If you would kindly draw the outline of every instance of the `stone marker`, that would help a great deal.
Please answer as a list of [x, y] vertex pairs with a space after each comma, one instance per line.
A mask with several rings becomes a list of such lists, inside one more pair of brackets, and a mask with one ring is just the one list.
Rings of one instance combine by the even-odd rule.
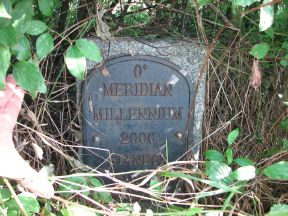
[[83, 162], [91, 167], [101, 170], [108, 169], [117, 172], [148, 169], [154, 169], [168, 161], [176, 161], [188, 150], [194, 155], [194, 159], [198, 159], [199, 145], [201, 138], [201, 128], [204, 99], [205, 82], [202, 80], [196, 96], [196, 108], [189, 118], [189, 113], [197, 79], [201, 69], [205, 53], [204, 49], [195, 43], [169, 39], [152, 41], [146, 40], [137, 41], [129, 38], [119, 38], [109, 42], [104, 42], [98, 39], [90, 38], [98, 45], [105, 61], [101, 66], [95, 67], [94, 63], [89, 61], [87, 78], [82, 82], [78, 92], [80, 96], [78, 101], [81, 109], [81, 122], [84, 145], [88, 147], [82, 151]]

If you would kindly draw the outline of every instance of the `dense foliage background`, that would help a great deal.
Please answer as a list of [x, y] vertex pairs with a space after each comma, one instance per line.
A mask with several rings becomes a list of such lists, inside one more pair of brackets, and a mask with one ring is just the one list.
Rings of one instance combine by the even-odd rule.
[[[222, 1], [200, 0], [63, 0], [0, 0], [0, 89], [5, 88], [5, 78], [8, 73], [13, 73], [17, 83], [33, 97], [26, 95], [24, 107], [21, 112], [20, 123], [17, 127], [18, 140], [16, 144], [18, 149], [34, 168], [57, 176], [51, 177], [57, 191], [62, 191], [50, 200], [37, 199], [33, 196], [17, 192], [18, 198], [13, 197], [10, 190], [2, 183], [0, 187], [0, 215], [38, 214], [45, 215], [64, 215], [126, 214], [167, 215], [221, 214], [262, 215], [270, 211], [269, 215], [288, 215], [287, 196], [288, 165], [287, 158], [288, 138], [288, 83], [288, 0], [238, 0]], [[203, 155], [197, 167], [191, 166], [191, 160], [177, 166], [172, 163], [153, 172], [146, 172], [145, 177], [128, 183], [117, 180], [112, 174], [103, 173], [77, 174], [76, 170], [82, 164], [77, 159], [77, 151], [81, 148], [77, 106], [75, 97], [76, 87], [76, 78], [84, 80], [86, 72], [86, 60], [92, 60], [101, 63], [102, 59], [100, 51], [95, 43], [82, 38], [95, 35], [106, 41], [121, 36], [154, 38], [173, 37], [188, 41], [196, 40], [208, 49], [201, 74], [207, 77], [206, 110], [203, 122], [204, 133], [201, 147]], [[106, 186], [99, 180], [102, 175], [114, 182]], [[177, 178], [177, 189], [172, 193], [168, 189]], [[19, 206], [18, 200], [22, 201], [23, 207]]]

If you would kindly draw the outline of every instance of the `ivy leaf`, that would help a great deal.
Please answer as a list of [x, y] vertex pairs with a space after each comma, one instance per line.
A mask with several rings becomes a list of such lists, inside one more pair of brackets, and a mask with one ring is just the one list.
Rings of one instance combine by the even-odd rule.
[[233, 144], [237, 138], [239, 134], [240, 129], [238, 128], [235, 129], [229, 133], [227, 138], [228, 144], [229, 146]]
[[9, 19], [13, 18], [11, 16], [7, 11], [3, 2], [1, 0], [0, 2], [0, 17]]
[[237, 6], [240, 6], [244, 7], [249, 6], [256, 2], [260, 2], [260, 0], [233, 0], [233, 4]]
[[[1, 13], [0, 20], [0, 26], [1, 28], [5, 27], [9, 25], [11, 21], [11, 17], [12, 18], [10, 14], [12, 13], [12, 4], [10, 0], [2, 0], [1, 2], [0, 0], [1, 7], [0, 5], [1, 10], [0, 8], [0, 15]], [[2, 6], [4, 8], [1, 8]]]
[[270, 45], [267, 43], [261, 43], [254, 45], [250, 51], [249, 54], [253, 56], [258, 59], [262, 59], [263, 58], [267, 55], [270, 48]]
[[228, 162], [229, 166], [233, 161], [233, 152], [231, 148], [229, 146], [226, 151], [227, 164]]
[[23, 61], [19, 61], [21, 62], [16, 63], [13, 68], [13, 75], [15, 80], [17, 84], [23, 88], [31, 93], [32, 97], [35, 97], [37, 93], [38, 92], [42, 93], [46, 93], [47, 92], [47, 88], [45, 84], [44, 79], [37, 65], [32, 62]]
[[30, 43], [26, 36], [22, 35], [18, 40], [18, 43], [12, 47], [12, 51], [15, 56], [16, 54], [16, 58], [20, 61], [29, 59], [31, 56], [31, 50]]
[[10, 199], [12, 195], [9, 189], [7, 188], [1, 188], [0, 191], [0, 198], [1, 202], [4, 202]]
[[6, 74], [10, 64], [11, 54], [9, 48], [9, 47], [0, 44], [0, 89], [3, 90], [4, 90], [6, 86], [5, 82], [6, 84], [5, 78], [6, 80]]
[[54, 41], [52, 36], [48, 33], [45, 33], [41, 35], [37, 38], [36, 45], [36, 53], [39, 60], [43, 59], [44, 58], [53, 50], [54, 46]]
[[253, 161], [247, 158], [237, 158], [233, 160], [235, 161], [234, 162], [240, 166], [253, 166], [254, 162], [253, 164]]
[[288, 118], [285, 118], [285, 119], [281, 121], [280, 126], [282, 129], [288, 129]]
[[16, 31], [20, 33], [25, 33], [28, 27], [28, 25], [33, 15], [34, 17], [33, 1], [31, 0], [27, 0], [23, 1], [19, 1], [14, 8], [12, 12], [12, 24]]
[[81, 205], [77, 204], [79, 205], [71, 205], [67, 206], [68, 215], [71, 216], [83, 216], [81, 215], [90, 216], [97, 216], [97, 214], [96, 214], [94, 209], [86, 207], [86, 206]]
[[150, 181], [150, 189], [151, 189], [155, 190], [159, 192], [163, 192], [163, 188], [164, 189], [162, 184], [164, 184], [160, 182], [156, 176], [153, 176]]
[[206, 159], [213, 161], [223, 162], [224, 161], [224, 157], [222, 153], [216, 150], [207, 150], [205, 153]]
[[283, 139], [281, 140], [282, 144], [282, 149], [284, 150], [288, 150], [288, 139]]
[[15, 30], [13, 27], [13, 26], [10, 25], [4, 28], [0, 28], [0, 44], [6, 45], [8, 46], [12, 46], [17, 43], [16, 31]]
[[283, 57], [285, 58], [281, 60], [280, 63], [282, 65], [286, 67], [288, 66], [288, 54], [287, 54]]
[[77, 78], [83, 80], [84, 78], [86, 67], [86, 60], [84, 56], [77, 46], [70, 46], [67, 51], [65, 57], [65, 62], [70, 73]]
[[[98, 200], [96, 201], [103, 203], [108, 203], [113, 201], [111, 194], [107, 192], [93, 192], [93, 196], [94, 200]], [[94, 187], [92, 188], [102, 187], [103, 185], [100, 180], [99, 180], [96, 178], [92, 177], [88, 177], [89, 183]]]
[[201, 8], [207, 5], [213, 1], [211, 0], [197, 0], [199, 8], [200, 7]]
[[281, 47], [281, 49], [283, 49], [288, 50], [288, 41], [287, 41], [283, 42], [283, 43]]
[[[66, 197], [74, 193], [78, 190], [87, 190], [82, 192], [81, 192], [83, 195], [88, 196], [90, 192], [86, 187], [87, 187], [88, 187], [87, 179], [85, 177], [81, 176], [73, 176], [65, 179], [65, 182], [62, 183], [59, 188], [60, 191], [64, 191], [63, 196], [67, 196]], [[86, 186], [85, 187], [81, 187], [84, 186]]]
[[99, 48], [98, 47], [93, 41], [90, 41], [86, 39], [80, 39], [76, 41], [76, 45], [84, 56], [88, 59], [92, 61], [99, 62], [102, 60], [102, 59]]
[[[260, 16], [259, 29], [260, 33], [261, 31], [265, 31], [270, 27], [272, 26], [274, 19], [274, 6], [272, 5], [266, 5], [268, 6], [261, 7], [260, 10]], [[263, 3], [264, 4], [266, 4], [271, 2], [274, 0], [264, 0]]]
[[288, 180], [288, 162], [286, 161], [282, 161], [267, 167], [263, 170], [263, 173], [264, 175], [273, 179], [284, 180]]
[[[21, 202], [26, 212], [33, 213], [39, 213], [40, 211], [40, 206], [38, 200], [30, 196], [22, 194], [21, 194], [17, 196], [19, 197], [18, 198]], [[8, 215], [14, 215], [12, 212], [20, 212], [20, 211], [19, 207], [14, 198], [13, 198], [4, 203], [5, 207], [9, 208], [8, 209]], [[10, 211], [10, 214], [9, 213]]]
[[271, 28], [268, 28], [265, 32], [268, 37], [273, 40], [274, 40], [275, 36], [275, 32], [273, 28], [274, 27], [269, 27]]
[[210, 179], [211, 180], [222, 180], [226, 178], [230, 175], [232, 171], [230, 167], [226, 164], [221, 162], [215, 161], [208, 161], [206, 162], [205, 163], [205, 172]]
[[38, 35], [42, 33], [48, 29], [46, 28], [48, 28], [46, 24], [39, 20], [31, 20], [26, 31], [27, 34], [34, 35]]
[[232, 174], [235, 179], [239, 181], [247, 181], [252, 179], [255, 178], [256, 174], [256, 170], [254, 166], [244, 166], [242, 167], [241, 167], [234, 171], [233, 174]]
[[287, 216], [288, 214], [288, 205], [284, 204], [276, 204], [272, 206], [270, 210], [267, 214], [266, 216]]
[[52, 0], [38, 0], [38, 5], [41, 13], [46, 16], [51, 16], [53, 14], [54, 6], [54, 1]]

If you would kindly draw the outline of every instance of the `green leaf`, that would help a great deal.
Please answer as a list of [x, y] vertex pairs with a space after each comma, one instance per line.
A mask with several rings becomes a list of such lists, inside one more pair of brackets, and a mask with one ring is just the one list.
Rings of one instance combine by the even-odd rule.
[[[86, 187], [87, 187], [88, 187], [87, 179], [85, 177], [81, 176], [74, 176], [66, 178], [65, 177], [65, 182], [61, 183], [63, 184], [59, 186], [59, 190], [62, 191], [67, 192], [62, 194], [62, 195], [66, 197], [70, 195], [75, 193], [75, 191], [84, 190], [86, 190], [88, 191], [80, 192], [84, 195], [88, 196], [90, 192]], [[86, 186], [85, 187], [81, 187], [84, 186]]]
[[15, 29], [10, 25], [4, 28], [0, 28], [0, 44], [6, 45], [8, 46], [12, 46], [17, 43], [17, 38]]
[[211, 0], [197, 0], [199, 8], [201, 8], [207, 5], [213, 1]]
[[233, 4], [237, 6], [240, 6], [244, 7], [249, 6], [256, 2], [260, 2], [260, 0], [233, 0]]
[[61, 211], [60, 211], [62, 216], [72, 216], [70, 215], [69, 214], [69, 213], [67, 209], [61, 209]]
[[54, 6], [54, 1], [52, 0], [38, 0], [38, 5], [41, 13], [46, 16], [51, 16], [53, 14]]
[[245, 181], [255, 178], [256, 174], [256, 170], [254, 166], [245, 166], [241, 167], [234, 171], [233, 174], [232, 174], [235, 179], [239, 181]]
[[31, 62], [21, 61], [17, 63], [16, 63], [13, 68], [13, 75], [15, 80], [17, 84], [23, 88], [31, 93], [32, 97], [36, 97], [36, 92], [45, 93], [47, 92], [47, 88], [44, 81], [43, 77], [39, 69], [36, 64], [35, 64]]
[[288, 139], [282, 139], [281, 141], [283, 146], [282, 147], [283, 150], [288, 150]]
[[226, 150], [226, 154], [227, 162], [229, 165], [233, 162], [233, 152], [231, 148], [229, 146]]
[[254, 45], [250, 51], [249, 54], [253, 56], [258, 59], [262, 59], [263, 58], [267, 55], [270, 48], [270, 45], [267, 43], [261, 43]]
[[163, 187], [161, 182], [160, 182], [156, 176], [153, 176], [150, 181], [150, 189], [157, 190], [155, 191], [161, 192], [163, 191]]
[[39, 60], [42, 60], [44, 58], [53, 50], [54, 46], [54, 41], [52, 36], [48, 33], [45, 33], [41, 35], [37, 38], [36, 45], [36, 53]]
[[[94, 192], [93, 195], [94, 200], [97, 200], [98, 202], [105, 203], [109, 203], [113, 201], [113, 199], [110, 193], [106, 192]], [[90, 177], [88, 178], [93, 187], [102, 187], [103, 185], [100, 180], [97, 180], [99, 179], [92, 177]]]
[[86, 60], [84, 56], [77, 46], [72, 46], [68, 48], [68, 49], [65, 56], [65, 62], [70, 73], [77, 78], [81, 80], [85, 79], [84, 78], [86, 67]]
[[13, 18], [11, 16], [6, 9], [4, 4], [1, 0], [0, 2], [0, 17], [9, 19]]
[[247, 158], [237, 158], [233, 160], [235, 161], [234, 162], [240, 166], [253, 166], [254, 162], [253, 164], [253, 161]]
[[281, 49], [283, 49], [288, 50], [288, 41], [287, 41], [283, 42], [283, 43], [281, 47]]
[[39, 20], [31, 20], [26, 31], [27, 34], [34, 35], [38, 35], [46, 31], [48, 27], [47, 26], [46, 24]]
[[[4, 12], [2, 8], [0, 11], [1, 11], [0, 14], [4, 15], [1, 17], [0, 18], [0, 28], [6, 27], [7, 26], [11, 23], [11, 15], [10, 15], [12, 12], [12, 4], [10, 0], [2, 0], [0, 3], [4, 8], [5, 12]], [[8, 14], [10, 17], [9, 19], [7, 15]], [[6, 13], [7, 13], [6, 15], [5, 13]]]
[[43, 216], [57, 216], [53, 213], [51, 212], [53, 211], [50, 204], [49, 203], [45, 203], [47, 204], [43, 207], [41, 212], [43, 212], [41, 215], [43, 214]]
[[283, 129], [288, 129], [288, 118], [286, 118], [280, 122], [280, 127]]
[[224, 157], [223, 154], [216, 150], [207, 150], [205, 153], [206, 159], [213, 161], [217, 161], [222, 162], [224, 161]]
[[240, 130], [241, 129], [237, 128], [235, 129], [229, 133], [227, 138], [228, 144], [229, 146], [233, 144], [237, 138], [239, 134]]
[[98, 62], [102, 61], [102, 59], [100, 51], [97, 45], [92, 41], [90, 41], [86, 39], [80, 39], [76, 41], [76, 45], [84, 56], [88, 59], [92, 61]]
[[[227, 186], [225, 183], [225, 182], [217, 180], [216, 181], [212, 181], [200, 178], [190, 175], [184, 174], [180, 172], [163, 172], [159, 175], [166, 177], [171, 177], [182, 178], [191, 179], [195, 181], [198, 181], [203, 183], [220, 189], [224, 192], [231, 192], [240, 193], [240, 191], [238, 189], [242, 187], [242, 185], [231, 185]], [[212, 161], [218, 163], [220, 162], [214, 161]], [[229, 177], [230, 179], [230, 176]]]
[[284, 204], [276, 204], [272, 206], [270, 210], [267, 214], [266, 216], [287, 216], [288, 214], [288, 205]]
[[269, 27], [271, 28], [268, 28], [265, 32], [267, 36], [273, 40], [274, 40], [275, 35], [275, 31], [274, 31], [273, 27]]
[[287, 54], [282, 58], [285, 58], [281, 60], [280, 63], [282, 65], [286, 67], [288, 66], [288, 54]]
[[205, 164], [205, 172], [209, 178], [209, 179], [214, 180], [222, 180], [230, 175], [232, 171], [230, 167], [227, 164], [216, 161], [206, 161]]
[[0, 90], [4, 90], [6, 87], [6, 83], [5, 78], [6, 80], [6, 74], [8, 69], [10, 65], [10, 61], [11, 55], [9, 48], [9, 47], [0, 44]]
[[22, 0], [17, 3], [12, 12], [12, 24], [15, 29], [18, 33], [25, 33], [28, 27], [28, 25], [32, 17], [33, 15], [34, 17], [33, 1], [31, 0]]
[[98, 179], [94, 177], [88, 177], [89, 180], [92, 186], [96, 187], [100, 187], [103, 186], [103, 183]]
[[29, 59], [31, 56], [31, 49], [29, 40], [23, 35], [18, 39], [18, 43], [12, 47], [12, 51], [15, 56], [16, 54], [16, 58], [20, 61]]
[[286, 161], [282, 161], [267, 167], [263, 170], [263, 173], [264, 175], [273, 179], [284, 180], [288, 180], [288, 162]]
[[96, 216], [95, 210], [91, 208], [87, 208], [89, 207], [84, 206], [77, 204], [79, 205], [71, 205], [67, 206], [67, 210], [69, 214], [67, 215], [72, 216]]
[[[274, 7], [273, 5], [269, 5], [260, 8], [260, 16], [259, 29], [260, 33], [261, 31], [265, 31], [270, 27], [272, 26], [274, 19]], [[266, 4], [271, 2], [274, 0], [264, 0], [263, 3], [264, 4]]]
[[0, 203], [4, 202], [11, 198], [12, 195], [11, 194], [10, 190], [7, 188], [1, 188], [0, 191]]
[[[21, 202], [22, 203], [24, 208], [26, 212], [33, 213], [39, 213], [40, 211], [40, 206], [37, 200], [34, 198], [33, 197], [22, 194], [21, 194], [17, 196]], [[15, 200], [16, 199], [12, 199], [4, 203], [5, 207], [9, 208], [8, 209], [8, 216], [9, 214], [10, 216], [9, 211], [16, 211], [20, 212], [19, 207]]]

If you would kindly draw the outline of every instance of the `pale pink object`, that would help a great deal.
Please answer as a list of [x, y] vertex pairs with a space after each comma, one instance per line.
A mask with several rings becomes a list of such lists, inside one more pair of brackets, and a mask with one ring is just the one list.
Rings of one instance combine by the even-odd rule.
[[24, 96], [24, 92], [21, 88], [17, 86], [12, 76], [10, 74], [6, 80], [6, 91], [0, 91], [0, 176], [16, 180], [21, 185], [36, 194], [43, 197], [48, 198], [52, 197], [54, 194], [54, 190], [52, 186], [48, 181], [48, 180], [39, 175], [39, 173], [30, 167], [28, 163], [19, 155], [14, 146], [12, 139], [12, 132], [17, 120], [18, 115], [22, 105], [22, 101]]
[[258, 59], [254, 59], [252, 67], [252, 75], [250, 83], [252, 87], [254, 87], [256, 89], [260, 87], [262, 82], [262, 77]]

